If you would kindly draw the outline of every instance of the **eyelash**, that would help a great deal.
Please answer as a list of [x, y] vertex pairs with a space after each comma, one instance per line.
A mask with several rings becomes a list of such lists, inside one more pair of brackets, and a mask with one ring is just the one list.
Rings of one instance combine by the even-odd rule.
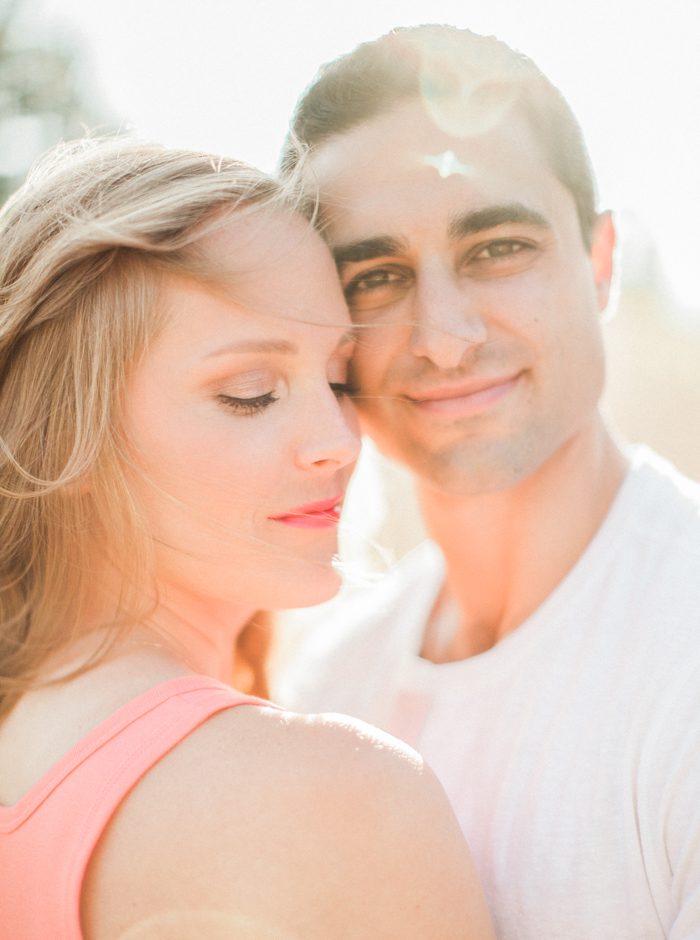
[[[225, 406], [230, 409], [236, 414], [246, 416], [257, 414], [276, 402], [279, 398], [272, 391], [253, 398], [238, 398], [222, 394], [217, 396], [218, 400]], [[348, 383], [328, 383], [337, 399], [356, 394], [356, 388]]]
[[[533, 246], [528, 242], [521, 239], [510, 238], [492, 239], [485, 244], [477, 247], [473, 255], [473, 260], [497, 260], [510, 257]], [[488, 259], [479, 259], [478, 256], [483, 253], [493, 249], [497, 251], [507, 247], [511, 249], [508, 253], [491, 255]]]
[[329, 383], [329, 386], [334, 393], [336, 398], [340, 399], [344, 397], [351, 397], [357, 394], [357, 388], [350, 383]]
[[346, 297], [348, 299], [354, 295], [360, 293], [370, 292], [374, 290], [379, 290], [399, 284], [406, 276], [400, 271], [388, 268], [380, 268], [363, 273], [350, 280], [344, 289]]
[[253, 398], [238, 398], [222, 394], [217, 396], [219, 401], [238, 415], [253, 415], [263, 410], [278, 400], [278, 398], [272, 391]]

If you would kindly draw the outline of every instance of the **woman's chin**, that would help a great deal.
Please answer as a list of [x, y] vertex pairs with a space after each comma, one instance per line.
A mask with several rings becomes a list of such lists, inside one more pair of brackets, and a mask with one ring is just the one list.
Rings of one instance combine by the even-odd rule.
[[328, 601], [336, 595], [341, 587], [342, 579], [340, 571], [329, 561], [328, 566], [314, 565], [312, 571], [300, 572], [299, 577], [284, 584], [278, 583], [276, 593], [278, 602], [268, 607], [278, 609], [311, 607]]

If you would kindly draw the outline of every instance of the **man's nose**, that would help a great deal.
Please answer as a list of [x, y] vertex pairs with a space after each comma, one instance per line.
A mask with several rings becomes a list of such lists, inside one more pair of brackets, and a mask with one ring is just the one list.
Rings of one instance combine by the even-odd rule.
[[469, 284], [449, 270], [438, 265], [434, 265], [419, 277], [416, 289], [410, 344], [411, 351], [415, 356], [429, 359], [438, 368], [445, 370], [458, 367], [464, 357], [487, 340], [487, 331], [474, 291]]

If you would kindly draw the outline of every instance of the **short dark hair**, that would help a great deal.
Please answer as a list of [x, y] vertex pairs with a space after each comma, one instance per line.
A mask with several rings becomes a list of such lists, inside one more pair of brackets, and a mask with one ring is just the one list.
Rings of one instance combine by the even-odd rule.
[[590, 247], [592, 229], [596, 219], [596, 191], [593, 173], [581, 129], [564, 97], [531, 60], [494, 37], [478, 35], [468, 30], [445, 25], [426, 25], [396, 29], [323, 66], [297, 103], [281, 158], [281, 172], [288, 175], [300, 163], [303, 154], [312, 151], [331, 138], [388, 111], [407, 100], [456, 96], [468, 83], [483, 99], [483, 107], [489, 108], [489, 101], [507, 98], [527, 120], [541, 146], [553, 173], [573, 195], [585, 245]]

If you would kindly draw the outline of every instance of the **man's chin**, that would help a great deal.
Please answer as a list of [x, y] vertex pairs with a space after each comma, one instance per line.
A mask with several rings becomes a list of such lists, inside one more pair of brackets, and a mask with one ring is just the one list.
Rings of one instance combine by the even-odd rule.
[[418, 446], [415, 451], [396, 453], [393, 458], [415, 474], [420, 485], [447, 495], [458, 497], [480, 496], [504, 491], [518, 485], [537, 470], [538, 460], [524, 459], [517, 453], [517, 449], [494, 447], [466, 446], [459, 448], [432, 452]]

